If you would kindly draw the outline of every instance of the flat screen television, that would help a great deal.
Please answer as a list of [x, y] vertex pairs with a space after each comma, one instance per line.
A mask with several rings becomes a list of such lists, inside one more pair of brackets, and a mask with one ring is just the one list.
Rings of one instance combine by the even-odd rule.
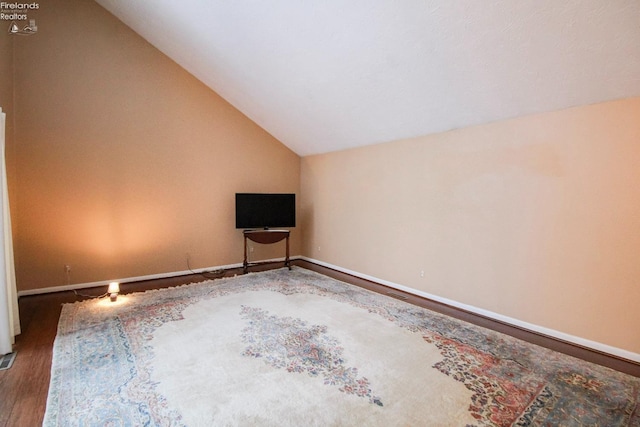
[[276, 227], [295, 227], [296, 223], [295, 204], [295, 194], [271, 193], [236, 193], [235, 197], [236, 215], [236, 228], [241, 229], [253, 229], [257, 228], [266, 229]]

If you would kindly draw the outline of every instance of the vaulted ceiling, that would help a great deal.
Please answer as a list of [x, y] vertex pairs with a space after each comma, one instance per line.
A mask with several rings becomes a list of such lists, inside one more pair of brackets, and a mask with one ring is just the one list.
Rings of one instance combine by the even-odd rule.
[[640, 95], [640, 0], [322, 0], [297, 1], [197, 0], [95, 0], [122, 21], [301, 156], [423, 135], [530, 114]]

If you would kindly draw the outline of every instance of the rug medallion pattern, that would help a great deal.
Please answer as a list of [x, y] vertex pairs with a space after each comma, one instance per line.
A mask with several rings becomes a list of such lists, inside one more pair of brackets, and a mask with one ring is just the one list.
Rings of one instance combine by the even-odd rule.
[[[640, 426], [640, 379], [576, 359], [355, 287], [300, 268], [283, 269], [132, 295], [121, 304], [109, 305], [93, 301], [64, 305], [54, 347], [51, 383], [44, 426], [124, 425], [139, 426], [185, 426], [184, 414], [172, 406], [154, 381], [154, 351], [151, 344], [155, 331], [164, 325], [182, 320], [184, 309], [202, 300], [256, 291], [275, 292], [284, 295], [310, 294], [358, 308], [410, 334], [416, 334], [424, 345], [435, 346], [440, 354], [439, 362], [425, 368], [464, 386], [472, 396], [464, 409], [478, 426], [583, 426]], [[345, 355], [345, 348], [349, 343], [340, 341], [332, 330], [301, 318], [274, 313], [256, 305], [245, 305], [238, 314], [245, 324], [237, 340], [243, 345], [241, 357], [264, 364], [270, 369], [294, 375], [305, 375], [340, 394], [364, 400], [372, 411], [386, 411], [402, 396], [384, 395], [384, 385], [370, 381]]]
[[338, 386], [340, 391], [346, 393], [368, 398], [371, 403], [383, 406], [381, 399], [372, 395], [369, 380], [363, 377], [358, 378], [358, 368], [346, 366], [338, 340], [327, 334], [327, 327], [320, 325], [308, 326], [306, 322], [300, 319], [270, 315], [262, 309], [242, 306], [242, 316], [249, 321], [249, 326], [243, 330], [243, 341], [250, 344], [242, 355], [258, 358], [264, 358], [266, 363], [277, 368], [285, 368], [288, 372], [307, 373], [313, 377], [321, 375], [324, 377], [324, 384]]

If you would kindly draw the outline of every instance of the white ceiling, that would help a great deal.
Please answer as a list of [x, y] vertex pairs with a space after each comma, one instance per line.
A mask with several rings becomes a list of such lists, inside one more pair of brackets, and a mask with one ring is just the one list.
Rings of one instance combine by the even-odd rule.
[[524, 115], [640, 95], [640, 0], [276, 0], [272, 1], [224, 0], [96, 0], [97, 2], [301, 156], [423, 135]]

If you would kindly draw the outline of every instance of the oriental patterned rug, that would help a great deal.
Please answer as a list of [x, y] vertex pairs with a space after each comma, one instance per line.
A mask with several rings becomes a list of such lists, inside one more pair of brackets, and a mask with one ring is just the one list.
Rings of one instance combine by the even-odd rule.
[[563, 355], [299, 268], [268, 271], [174, 288], [120, 296], [115, 304], [106, 299], [67, 304], [63, 308], [54, 347], [52, 374], [44, 426], [346, 426], [539, 426], [640, 426], [640, 379]]

